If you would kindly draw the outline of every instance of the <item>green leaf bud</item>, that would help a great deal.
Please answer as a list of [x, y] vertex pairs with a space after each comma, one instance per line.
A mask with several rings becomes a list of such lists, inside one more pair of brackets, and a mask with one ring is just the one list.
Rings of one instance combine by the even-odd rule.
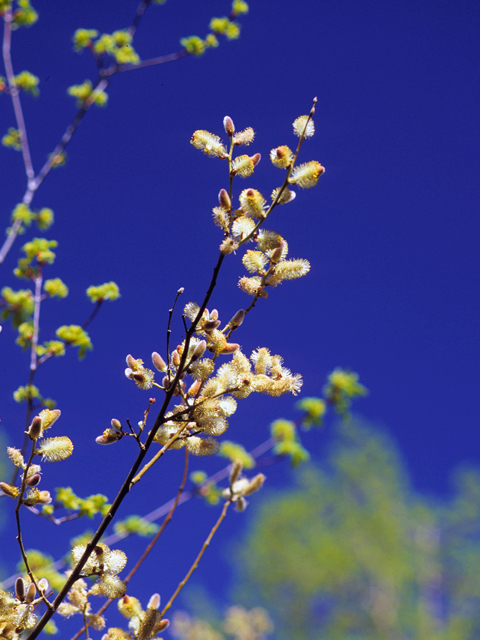
[[56, 297], [63, 298], [68, 295], [68, 288], [59, 277], [54, 279], [50, 279], [45, 281], [44, 286], [44, 290], [48, 293], [50, 297]]
[[20, 152], [21, 148], [21, 136], [20, 131], [10, 126], [7, 133], [3, 136], [1, 141], [4, 146], [11, 148]]
[[14, 77], [13, 80], [15, 85], [18, 89], [22, 89], [27, 92], [35, 96], [39, 96], [38, 84], [40, 79], [27, 71], [24, 71]]
[[98, 286], [90, 286], [86, 292], [92, 303], [97, 302], [101, 300], [107, 300], [114, 301], [120, 297], [119, 288], [115, 282], [112, 281]]

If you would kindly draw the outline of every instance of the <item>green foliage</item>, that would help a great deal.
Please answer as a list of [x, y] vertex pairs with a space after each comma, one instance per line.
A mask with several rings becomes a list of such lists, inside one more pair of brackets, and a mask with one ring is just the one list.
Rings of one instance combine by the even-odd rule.
[[30, 0], [16, 0], [17, 7], [13, 13], [13, 17], [12, 28], [16, 29], [20, 27], [30, 27], [37, 21], [38, 17], [37, 13], [30, 4]]
[[104, 91], [93, 89], [91, 81], [87, 79], [83, 84], [77, 85], [73, 85], [67, 89], [68, 94], [77, 98], [77, 107], [81, 107], [85, 104], [89, 105], [94, 104], [101, 107], [106, 106], [108, 100], [108, 96]]
[[41, 268], [47, 264], [53, 264], [56, 256], [52, 249], [57, 247], [58, 243], [54, 240], [49, 241], [43, 238], [35, 238], [31, 241], [26, 243], [22, 248], [25, 254], [24, 258], [19, 259], [17, 268], [13, 270], [16, 277], [29, 280], [36, 277], [39, 273]]
[[22, 89], [26, 92], [30, 93], [35, 97], [39, 95], [38, 85], [39, 83], [39, 78], [27, 71], [24, 71], [14, 77], [14, 81], [15, 85], [18, 89]]
[[322, 426], [323, 422], [323, 419], [327, 409], [326, 403], [322, 398], [309, 397], [296, 401], [296, 407], [305, 413], [302, 419], [302, 428], [309, 429], [314, 426]]
[[327, 402], [333, 405], [337, 413], [344, 415], [348, 413], [349, 408], [351, 404], [351, 400], [357, 397], [367, 395], [368, 391], [363, 385], [358, 382], [358, 374], [337, 367], [329, 376], [327, 384], [323, 389]]
[[222, 489], [212, 482], [207, 482], [208, 477], [206, 472], [198, 470], [190, 474], [190, 479], [197, 487], [198, 494], [203, 497], [208, 504], [214, 506], [220, 503], [222, 493]]
[[206, 49], [210, 47], [214, 47], [218, 46], [218, 42], [212, 33], [204, 39], [199, 38], [201, 37], [196, 36], [192, 36], [184, 38], [180, 40], [181, 45], [185, 48], [188, 53], [195, 56], [202, 56]]
[[[60, 506], [70, 511], [77, 512], [79, 517], [85, 516], [91, 519], [98, 514], [105, 516], [109, 509], [108, 498], [101, 494], [95, 494], [83, 499], [76, 495], [74, 491], [69, 487], [58, 487], [56, 491], [55, 506]], [[44, 507], [44, 512], [51, 512], [51, 505], [47, 505], [47, 508]]]
[[238, 567], [242, 583], [241, 591], [245, 601], [261, 602], [277, 620], [278, 637], [300, 640], [380, 640], [402, 638], [414, 640], [470, 640], [480, 633], [480, 579], [478, 571], [480, 553], [480, 472], [466, 471], [457, 477], [457, 495], [451, 500], [439, 505], [414, 492], [408, 483], [405, 470], [394, 446], [387, 437], [352, 419], [339, 427], [328, 457], [320, 466], [303, 467], [298, 476], [298, 487], [278, 494], [265, 501], [253, 523], [245, 546], [237, 551]]
[[63, 298], [68, 295], [68, 288], [59, 277], [54, 279], [49, 279], [44, 282], [44, 290], [48, 293], [50, 297], [56, 297]]
[[31, 317], [34, 309], [34, 303], [32, 291], [24, 289], [15, 291], [8, 287], [4, 287], [1, 292], [2, 299], [0, 305], [2, 307], [1, 320], [10, 320], [14, 328], [19, 328], [17, 327]]
[[79, 51], [84, 48], [92, 46], [92, 40], [98, 37], [98, 31], [94, 29], [77, 29], [74, 34], [73, 38], [74, 46], [74, 51]]
[[113, 301], [119, 298], [120, 294], [118, 285], [114, 282], [109, 282], [101, 285], [95, 286], [91, 286], [87, 289], [86, 293], [89, 298], [93, 303], [97, 302], [101, 300], [108, 300]]
[[240, 34], [240, 26], [238, 23], [231, 21], [226, 17], [220, 18], [212, 18], [210, 25], [210, 30], [219, 35], [223, 35], [229, 39], [235, 39], [239, 38]]
[[43, 208], [36, 213], [36, 221], [37, 225], [40, 230], [45, 230], [49, 228], [53, 224], [54, 220], [54, 216], [53, 211], [49, 208]]
[[[26, 551], [28, 558], [29, 564], [34, 574], [46, 578], [52, 588], [58, 591], [61, 589], [65, 581], [65, 576], [54, 569], [54, 559], [49, 555], [35, 549], [30, 549]], [[25, 566], [22, 560], [17, 564], [17, 571], [20, 573], [25, 573]]]
[[294, 467], [309, 459], [309, 453], [301, 444], [298, 438], [295, 423], [291, 421], [282, 419], [278, 419], [272, 423], [270, 428], [272, 437], [276, 442], [273, 450], [274, 454], [289, 457], [292, 465]]
[[71, 325], [67, 326], [65, 325], [58, 328], [56, 332], [57, 337], [64, 341], [67, 344], [79, 348], [78, 357], [82, 360], [85, 356], [87, 350], [92, 350], [93, 348], [89, 335], [80, 325]]
[[53, 409], [56, 403], [51, 399], [47, 398], [43, 398], [38, 388], [34, 385], [28, 385], [24, 386], [20, 386], [13, 394], [14, 400], [19, 403], [25, 402], [29, 404], [33, 403], [34, 400], [38, 400], [38, 405], [45, 407], [49, 409]]
[[221, 443], [218, 455], [228, 458], [232, 462], [241, 461], [244, 469], [251, 469], [255, 467], [255, 461], [242, 445], [226, 440]]
[[114, 528], [115, 533], [123, 537], [134, 534], [144, 537], [152, 537], [158, 530], [158, 525], [148, 521], [141, 517], [136, 515], [131, 515], [122, 521], [116, 522]]
[[19, 130], [9, 126], [8, 132], [2, 137], [2, 144], [5, 146], [13, 149], [19, 151], [21, 150], [21, 135]]
[[39, 356], [43, 356], [47, 354], [51, 354], [53, 356], [61, 356], [65, 355], [66, 344], [63, 342], [55, 340], [50, 340], [52, 341], [47, 341], [37, 347], [37, 353]]
[[247, 14], [249, 10], [249, 6], [245, 0], [234, 0], [232, 3], [232, 14], [235, 16], [243, 14]]

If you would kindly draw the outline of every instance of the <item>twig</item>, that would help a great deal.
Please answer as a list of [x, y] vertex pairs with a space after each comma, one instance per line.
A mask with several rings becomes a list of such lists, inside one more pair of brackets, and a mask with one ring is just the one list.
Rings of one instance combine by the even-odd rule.
[[42, 300], [41, 291], [43, 279], [42, 274], [42, 266], [39, 266], [37, 275], [34, 279], [35, 288], [34, 297], [33, 329], [31, 344], [31, 350], [30, 371], [36, 371], [37, 367], [37, 351], [39, 332], [39, 323], [41, 302]]
[[34, 178], [34, 172], [28, 142], [25, 123], [19, 95], [19, 90], [15, 83], [11, 53], [11, 37], [13, 16], [11, 5], [5, 10], [4, 19], [3, 59], [9, 87], [17, 125], [20, 135], [20, 140], [21, 148], [28, 184], [29, 186]]
[[17, 539], [24, 564], [28, 575], [32, 582], [35, 586], [38, 593], [47, 607], [47, 611], [52, 609], [52, 605], [45, 596], [43, 590], [41, 590], [30, 567], [23, 543], [20, 518], [20, 509], [23, 503], [23, 497], [27, 484], [26, 486], [27, 475], [35, 454], [36, 438], [32, 442], [32, 448], [28, 462], [24, 469], [22, 481], [15, 510], [15, 516], [17, 528]]
[[174, 601], [189, 579], [198, 565], [201, 559], [215, 534], [226, 515], [228, 508], [233, 500], [233, 495], [230, 500], [226, 501], [224, 505], [220, 516], [212, 528], [200, 551], [185, 577], [180, 583], [161, 613], [162, 617], [164, 616], [166, 612], [170, 609]]

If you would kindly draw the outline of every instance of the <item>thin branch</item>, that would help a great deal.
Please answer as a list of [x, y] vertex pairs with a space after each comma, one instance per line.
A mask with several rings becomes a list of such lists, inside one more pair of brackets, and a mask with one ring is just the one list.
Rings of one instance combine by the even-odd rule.
[[19, 90], [15, 83], [13, 67], [11, 56], [11, 37], [13, 16], [11, 6], [5, 10], [4, 23], [3, 58], [9, 87], [17, 125], [20, 135], [20, 141], [22, 154], [28, 182], [29, 186], [34, 178], [34, 172], [28, 142], [25, 123], [19, 95]]
[[162, 64], [175, 61], [187, 56], [190, 55], [186, 49], [184, 49], [178, 52], [138, 62], [138, 63], [127, 64], [121, 65], [117, 68], [116, 73], [121, 73], [138, 69], [145, 68]]
[[39, 265], [37, 274], [34, 280], [35, 287], [34, 296], [33, 330], [32, 334], [31, 349], [30, 371], [36, 371], [37, 367], [37, 350], [39, 334], [39, 326], [40, 310], [42, 298], [41, 292], [43, 280], [42, 271], [42, 267]]
[[20, 515], [20, 509], [23, 503], [23, 498], [26, 487], [26, 483], [28, 471], [32, 463], [35, 454], [36, 438], [32, 442], [32, 447], [29, 459], [23, 471], [23, 476], [21, 486], [19, 490], [18, 498], [15, 510], [15, 517], [17, 528], [17, 540], [19, 545], [22, 558], [28, 575], [30, 579], [35, 586], [38, 593], [47, 607], [47, 610], [51, 610], [52, 606], [48, 599], [45, 596], [43, 590], [41, 590], [31, 569], [29, 564], [27, 555], [24, 547], [21, 528]]
[[166, 612], [170, 609], [175, 599], [188, 581], [196, 568], [209, 545], [212, 539], [226, 515], [229, 507], [233, 500], [233, 495], [230, 500], [226, 501], [224, 505], [220, 516], [212, 528], [200, 551], [185, 577], [180, 583], [161, 613], [162, 617], [164, 616]]

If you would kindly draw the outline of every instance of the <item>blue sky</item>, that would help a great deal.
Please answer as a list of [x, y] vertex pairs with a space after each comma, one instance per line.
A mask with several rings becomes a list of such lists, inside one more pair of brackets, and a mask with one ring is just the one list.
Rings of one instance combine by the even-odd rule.
[[[76, 478], [78, 493], [104, 492], [112, 496], [133, 453], [125, 443], [106, 449], [91, 444], [113, 418], [139, 420], [146, 397], [122, 376], [127, 352], [147, 360], [152, 350], [163, 350], [168, 310], [179, 287], [186, 287], [182, 302], [200, 301], [214, 265], [221, 232], [210, 222], [219, 189], [227, 186], [226, 164], [202, 155], [188, 143], [194, 130], [202, 128], [223, 136], [222, 119], [230, 114], [239, 130], [251, 125], [258, 135], [250, 149], [264, 156], [253, 177], [234, 186], [237, 192], [249, 185], [267, 194], [280, 183], [279, 171], [268, 162], [270, 148], [295, 144], [290, 123], [308, 110], [317, 95], [316, 136], [303, 145], [301, 161], [318, 160], [327, 168], [316, 189], [300, 192], [293, 203], [281, 208], [268, 225], [286, 237], [291, 256], [309, 259], [312, 271], [304, 279], [285, 283], [260, 304], [237, 337], [247, 353], [261, 345], [283, 355], [287, 366], [304, 376], [303, 395], [317, 395], [328, 373], [337, 365], [357, 371], [371, 395], [357, 403], [357, 410], [370, 420], [384, 424], [400, 445], [417, 489], [445, 496], [451, 470], [463, 461], [479, 464], [478, 409], [479, 362], [478, 73], [480, 10], [476, 1], [312, 0], [257, 2], [242, 20], [242, 37], [196, 58], [115, 76], [108, 90], [109, 106], [89, 112], [69, 145], [67, 166], [50, 174], [36, 196], [33, 207], [52, 207], [57, 221], [45, 236], [59, 240], [58, 257], [48, 277], [61, 277], [71, 289], [67, 301], [44, 304], [41, 325], [44, 339], [51, 339], [58, 324], [82, 323], [91, 310], [84, 292], [89, 285], [115, 279], [123, 298], [103, 308], [90, 331], [95, 350], [79, 364], [73, 351], [44, 367], [36, 379], [43, 393], [55, 397], [62, 412], [56, 435], [69, 435], [77, 448], [71, 461], [49, 467], [42, 484], [48, 489], [63, 483], [66, 470]], [[40, 99], [22, 96], [35, 169], [39, 169], [75, 113], [74, 100], [65, 93], [68, 86], [95, 78], [95, 66], [88, 53], [74, 54], [70, 37], [78, 26], [108, 32], [128, 26], [136, 5], [129, 1], [65, 3], [34, 2], [41, 19], [32, 29], [14, 32], [13, 57], [15, 72], [27, 69], [40, 77]], [[148, 9], [134, 42], [141, 59], [179, 51], [179, 37], [205, 34], [210, 17], [229, 13], [227, 1], [172, 1]], [[24, 419], [11, 398], [11, 391], [26, 382], [27, 358], [13, 345], [12, 333], [6, 327], [1, 335], [2, 421], [9, 444], [19, 442]], [[227, 437], [254, 446], [267, 437], [267, 426], [276, 416], [295, 417], [291, 398], [245, 400], [233, 420]], [[145, 513], [174, 492], [180, 480], [180, 462], [172, 457], [154, 473], [155, 498], [144, 488], [137, 492], [124, 511]], [[244, 271], [239, 256], [230, 256], [220, 279], [214, 302], [224, 322], [249, 301], [235, 284]], [[4, 226], [26, 187], [20, 154], [0, 149]], [[190, 535], [186, 545], [192, 558], [216, 515], [199, 504], [178, 518], [178, 526]], [[165, 597], [182, 576], [163, 557], [160, 590]], [[18, 286], [11, 274], [23, 239], [18, 240], [3, 269], [2, 285]], [[14, 125], [11, 103], [5, 95], [0, 102], [2, 131]], [[320, 453], [329, 435], [324, 432], [307, 438], [313, 453]], [[178, 314], [173, 324], [175, 345], [181, 338], [182, 325]], [[197, 467], [216, 470], [218, 461], [201, 462]], [[207, 568], [202, 576], [212, 584], [218, 576]], [[214, 566], [223, 567], [220, 554], [211, 549]], [[200, 530], [191, 531], [190, 513], [194, 513]], [[173, 530], [164, 545], [171, 549], [176, 540]], [[234, 515], [230, 530], [238, 530], [240, 516]]]

